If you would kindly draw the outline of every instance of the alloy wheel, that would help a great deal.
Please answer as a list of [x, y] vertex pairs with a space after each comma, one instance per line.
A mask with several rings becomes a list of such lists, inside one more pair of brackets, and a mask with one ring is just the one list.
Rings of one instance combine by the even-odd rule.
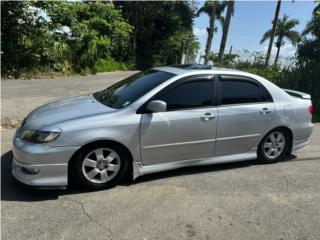
[[273, 132], [268, 135], [263, 144], [263, 149], [265, 156], [269, 158], [270, 159], [274, 159], [280, 156], [283, 152], [285, 148], [286, 144], [286, 139], [283, 133], [276, 131], [277, 132]]
[[90, 181], [96, 183], [105, 183], [113, 179], [119, 172], [121, 163], [119, 155], [113, 150], [108, 148], [97, 148], [86, 155], [82, 163], [82, 171], [84, 176]]

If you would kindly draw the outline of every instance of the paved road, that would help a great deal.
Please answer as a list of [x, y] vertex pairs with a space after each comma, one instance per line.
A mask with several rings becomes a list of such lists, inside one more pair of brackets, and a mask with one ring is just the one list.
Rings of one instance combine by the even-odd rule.
[[[2, 239], [77, 239], [139, 239], [143, 240], [160, 239], [242, 239], [246, 240], [267, 239], [320, 239], [320, 136], [320, 124], [316, 124], [311, 143], [305, 148], [300, 150], [285, 161], [271, 165], [264, 165], [253, 162], [247, 162], [188, 168], [141, 177], [134, 182], [125, 181], [118, 187], [108, 190], [96, 192], [80, 192], [73, 189], [51, 191], [27, 189], [15, 184], [10, 174], [10, 164], [12, 159], [11, 142], [14, 133], [13, 129], [2, 130], [1, 151], [1, 201], [2, 213], [1, 217]], [[33, 95], [24, 94], [25, 101], [29, 104], [40, 95], [46, 97], [45, 93], [31, 90]], [[103, 78], [95, 83], [99, 89]], [[62, 88], [58, 91], [80, 91], [77, 89], [67, 90]], [[33, 83], [35, 87], [44, 83], [38, 81]], [[49, 83], [58, 87], [57, 83]], [[85, 84], [78, 87], [84, 89]], [[15, 101], [12, 95], [11, 102]]]
[[70, 96], [74, 96], [100, 90], [134, 73], [134, 71], [122, 72], [102, 73], [95, 75], [76, 77], [69, 77], [57, 79], [29, 80], [1, 80], [1, 98], [2, 102], [1, 109], [1, 124], [6, 125], [9, 121], [23, 119], [30, 111], [39, 106], [51, 101]]

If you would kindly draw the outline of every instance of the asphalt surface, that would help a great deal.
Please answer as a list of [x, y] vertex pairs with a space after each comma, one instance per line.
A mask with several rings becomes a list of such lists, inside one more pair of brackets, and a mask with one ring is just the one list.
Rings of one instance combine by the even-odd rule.
[[[143, 240], [160, 239], [245, 239], [279, 239], [320, 239], [320, 124], [316, 124], [311, 143], [283, 161], [273, 165], [263, 165], [254, 161], [187, 168], [142, 177], [133, 182], [125, 181], [113, 189], [96, 192], [82, 192], [76, 189], [58, 190], [38, 190], [25, 188], [15, 182], [10, 174], [10, 166], [12, 159], [11, 145], [14, 129], [1, 129], [1, 233], [2, 239], [115, 239], [139, 239]], [[89, 77], [52, 80], [16, 81], [2, 81], [2, 109], [5, 116], [23, 116], [33, 107], [58, 97], [93, 91], [130, 73], [115, 73]], [[20, 103], [25, 105], [21, 109], [22, 113], [10, 108], [18, 108]], [[94, 80], [87, 84], [88, 79]], [[13, 104], [8, 107], [3, 104]]]
[[1, 108], [1, 122], [3, 126], [10, 121], [22, 120], [28, 113], [36, 107], [55, 100], [70, 96], [74, 96], [84, 94], [101, 90], [118, 81], [135, 73], [135, 71], [130, 71], [128, 72], [124, 72], [102, 73], [95, 75], [61, 78], [57, 79], [29, 80], [1, 80], [1, 99], [2, 103]]

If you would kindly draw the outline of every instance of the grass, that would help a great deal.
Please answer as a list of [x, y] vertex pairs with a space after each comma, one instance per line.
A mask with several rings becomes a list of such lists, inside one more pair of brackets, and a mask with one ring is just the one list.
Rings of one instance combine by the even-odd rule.
[[99, 59], [95, 65], [95, 70], [98, 72], [107, 72], [120, 70], [125, 71], [132, 69], [133, 67], [131, 64], [123, 63], [116, 61], [112, 59]]

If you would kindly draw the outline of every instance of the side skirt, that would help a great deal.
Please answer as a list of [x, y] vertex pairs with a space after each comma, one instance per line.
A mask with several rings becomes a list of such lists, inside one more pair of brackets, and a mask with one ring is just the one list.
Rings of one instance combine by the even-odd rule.
[[147, 165], [145, 166], [141, 164], [143, 163], [133, 162], [133, 180], [134, 180], [138, 177], [143, 175], [155, 173], [165, 171], [186, 167], [193, 166], [210, 165], [222, 163], [235, 162], [249, 160], [255, 160], [257, 157], [256, 149], [252, 149], [254, 150], [243, 154], [239, 154], [224, 156], [220, 156], [216, 157], [206, 158], [187, 160], [175, 161], [175, 162], [159, 164], [151, 165]]

